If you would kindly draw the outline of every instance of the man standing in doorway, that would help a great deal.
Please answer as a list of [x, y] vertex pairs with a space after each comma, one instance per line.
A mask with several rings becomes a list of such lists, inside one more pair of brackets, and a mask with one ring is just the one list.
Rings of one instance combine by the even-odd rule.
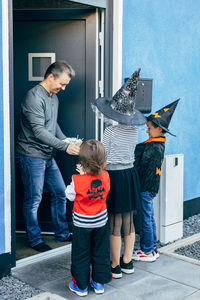
[[70, 240], [71, 236], [66, 219], [66, 200], [65, 191], [66, 187], [59, 169], [53, 157], [54, 149], [64, 151], [71, 155], [79, 155], [79, 147], [75, 144], [69, 144], [65, 142], [66, 137], [62, 132], [57, 122], [58, 108], [58, 99], [56, 95], [60, 90], [65, 90], [71, 79], [76, 74], [70, 65], [64, 61], [57, 61], [49, 66], [46, 71], [43, 81], [28, 91], [21, 105], [21, 130], [18, 136], [16, 151], [16, 162], [19, 167], [24, 187], [24, 203], [23, 210], [29, 246], [37, 251], [42, 252], [48, 251], [52, 248], [44, 243], [41, 236], [41, 230], [38, 224], [38, 219], [37, 214], [40, 203], [42, 199], [43, 188], [45, 183], [51, 195], [51, 208], [52, 220], [56, 241], [60, 242]]

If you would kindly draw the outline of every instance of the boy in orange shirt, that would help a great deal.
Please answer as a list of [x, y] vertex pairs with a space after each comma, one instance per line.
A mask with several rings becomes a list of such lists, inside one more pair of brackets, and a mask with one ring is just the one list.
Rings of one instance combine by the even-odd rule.
[[90, 279], [90, 263], [92, 266], [92, 279], [90, 283], [96, 294], [104, 293], [104, 283], [108, 283], [111, 279], [110, 253], [108, 220], [107, 213], [106, 200], [110, 187], [110, 179], [108, 174], [105, 170], [107, 157], [105, 148], [102, 143], [95, 140], [88, 140], [82, 144], [80, 148], [79, 163], [77, 166], [77, 170], [80, 174], [73, 175], [71, 184], [67, 186], [66, 193], [67, 198], [71, 201], [74, 201], [73, 212], [73, 225], [72, 252], [72, 259], [71, 272], [73, 277], [71, 282], [69, 284], [69, 289], [80, 296], [86, 296], [88, 293], [88, 286]]

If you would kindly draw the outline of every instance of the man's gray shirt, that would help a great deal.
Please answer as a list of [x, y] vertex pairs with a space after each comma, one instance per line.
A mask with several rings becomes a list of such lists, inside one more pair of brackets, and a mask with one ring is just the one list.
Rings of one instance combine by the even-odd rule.
[[66, 151], [68, 144], [62, 140], [66, 138], [66, 137], [62, 132], [57, 122], [58, 110], [58, 104], [59, 104], [57, 96], [54, 94], [50, 95], [41, 85], [37, 85], [30, 90], [29, 90], [27, 94], [22, 102], [21, 107], [21, 130], [18, 136], [18, 138], [16, 150], [17, 152], [28, 156], [41, 158], [45, 159], [49, 159], [52, 157], [54, 148], [62, 151]]

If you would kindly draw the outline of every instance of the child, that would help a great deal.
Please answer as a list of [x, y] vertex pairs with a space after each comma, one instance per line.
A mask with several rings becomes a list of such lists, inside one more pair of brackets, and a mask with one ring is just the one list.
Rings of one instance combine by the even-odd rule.
[[179, 99], [147, 117], [147, 132], [149, 136], [148, 140], [137, 145], [135, 151], [135, 165], [138, 170], [140, 180], [141, 188], [142, 210], [142, 226], [140, 234], [140, 244], [141, 250], [135, 251], [133, 254], [133, 259], [138, 261], [153, 262], [159, 257], [157, 250], [157, 244], [156, 225], [154, 217], [154, 213], [153, 200], [159, 189], [161, 170], [161, 166], [164, 156], [166, 138], [163, 136], [166, 132], [170, 133], [168, 127], [172, 116], [179, 100]]
[[73, 225], [72, 252], [72, 259], [71, 272], [73, 277], [71, 282], [69, 284], [69, 289], [80, 296], [86, 296], [88, 293], [88, 286], [90, 275], [90, 264], [92, 264], [92, 276], [91, 285], [94, 289], [95, 293], [99, 294], [104, 292], [104, 283], [108, 283], [111, 279], [110, 258], [109, 235], [109, 230], [107, 222], [108, 218], [107, 215], [106, 200], [110, 187], [110, 181], [108, 173], [104, 170], [106, 165], [106, 151], [102, 143], [95, 140], [88, 140], [81, 145], [80, 150], [79, 163], [77, 166], [77, 170], [80, 174], [73, 175], [71, 184], [67, 186], [66, 192], [66, 196], [70, 201], [74, 201], [73, 212]]
[[[134, 158], [134, 151], [137, 141], [137, 129], [134, 125], [141, 125], [145, 124], [146, 120], [142, 113], [134, 109], [135, 100], [137, 85], [140, 69], [138, 69], [126, 82], [116, 94], [111, 99], [107, 98], [99, 98], [94, 103], [104, 116], [118, 122], [117, 125], [108, 126], [105, 130], [103, 140], [108, 155], [107, 162], [107, 169], [110, 176], [111, 184], [111, 189], [107, 199], [107, 203], [109, 216], [111, 256], [112, 260], [111, 270], [114, 278], [122, 278], [122, 272], [130, 275], [134, 270], [132, 258], [132, 254], [135, 235], [133, 220], [133, 212], [137, 212], [140, 199], [139, 180], [136, 170], [133, 166]], [[120, 259], [121, 243], [121, 239], [122, 232], [124, 237], [124, 255]]]

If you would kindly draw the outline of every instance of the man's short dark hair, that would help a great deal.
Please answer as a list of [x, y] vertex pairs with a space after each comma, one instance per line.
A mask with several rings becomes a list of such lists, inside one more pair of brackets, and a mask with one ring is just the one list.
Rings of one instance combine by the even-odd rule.
[[75, 72], [71, 66], [65, 61], [57, 61], [53, 63], [47, 68], [47, 69], [45, 73], [44, 78], [45, 79], [51, 74], [53, 74], [55, 78], [61, 76], [61, 74], [66, 73], [71, 78], [75, 76]]

